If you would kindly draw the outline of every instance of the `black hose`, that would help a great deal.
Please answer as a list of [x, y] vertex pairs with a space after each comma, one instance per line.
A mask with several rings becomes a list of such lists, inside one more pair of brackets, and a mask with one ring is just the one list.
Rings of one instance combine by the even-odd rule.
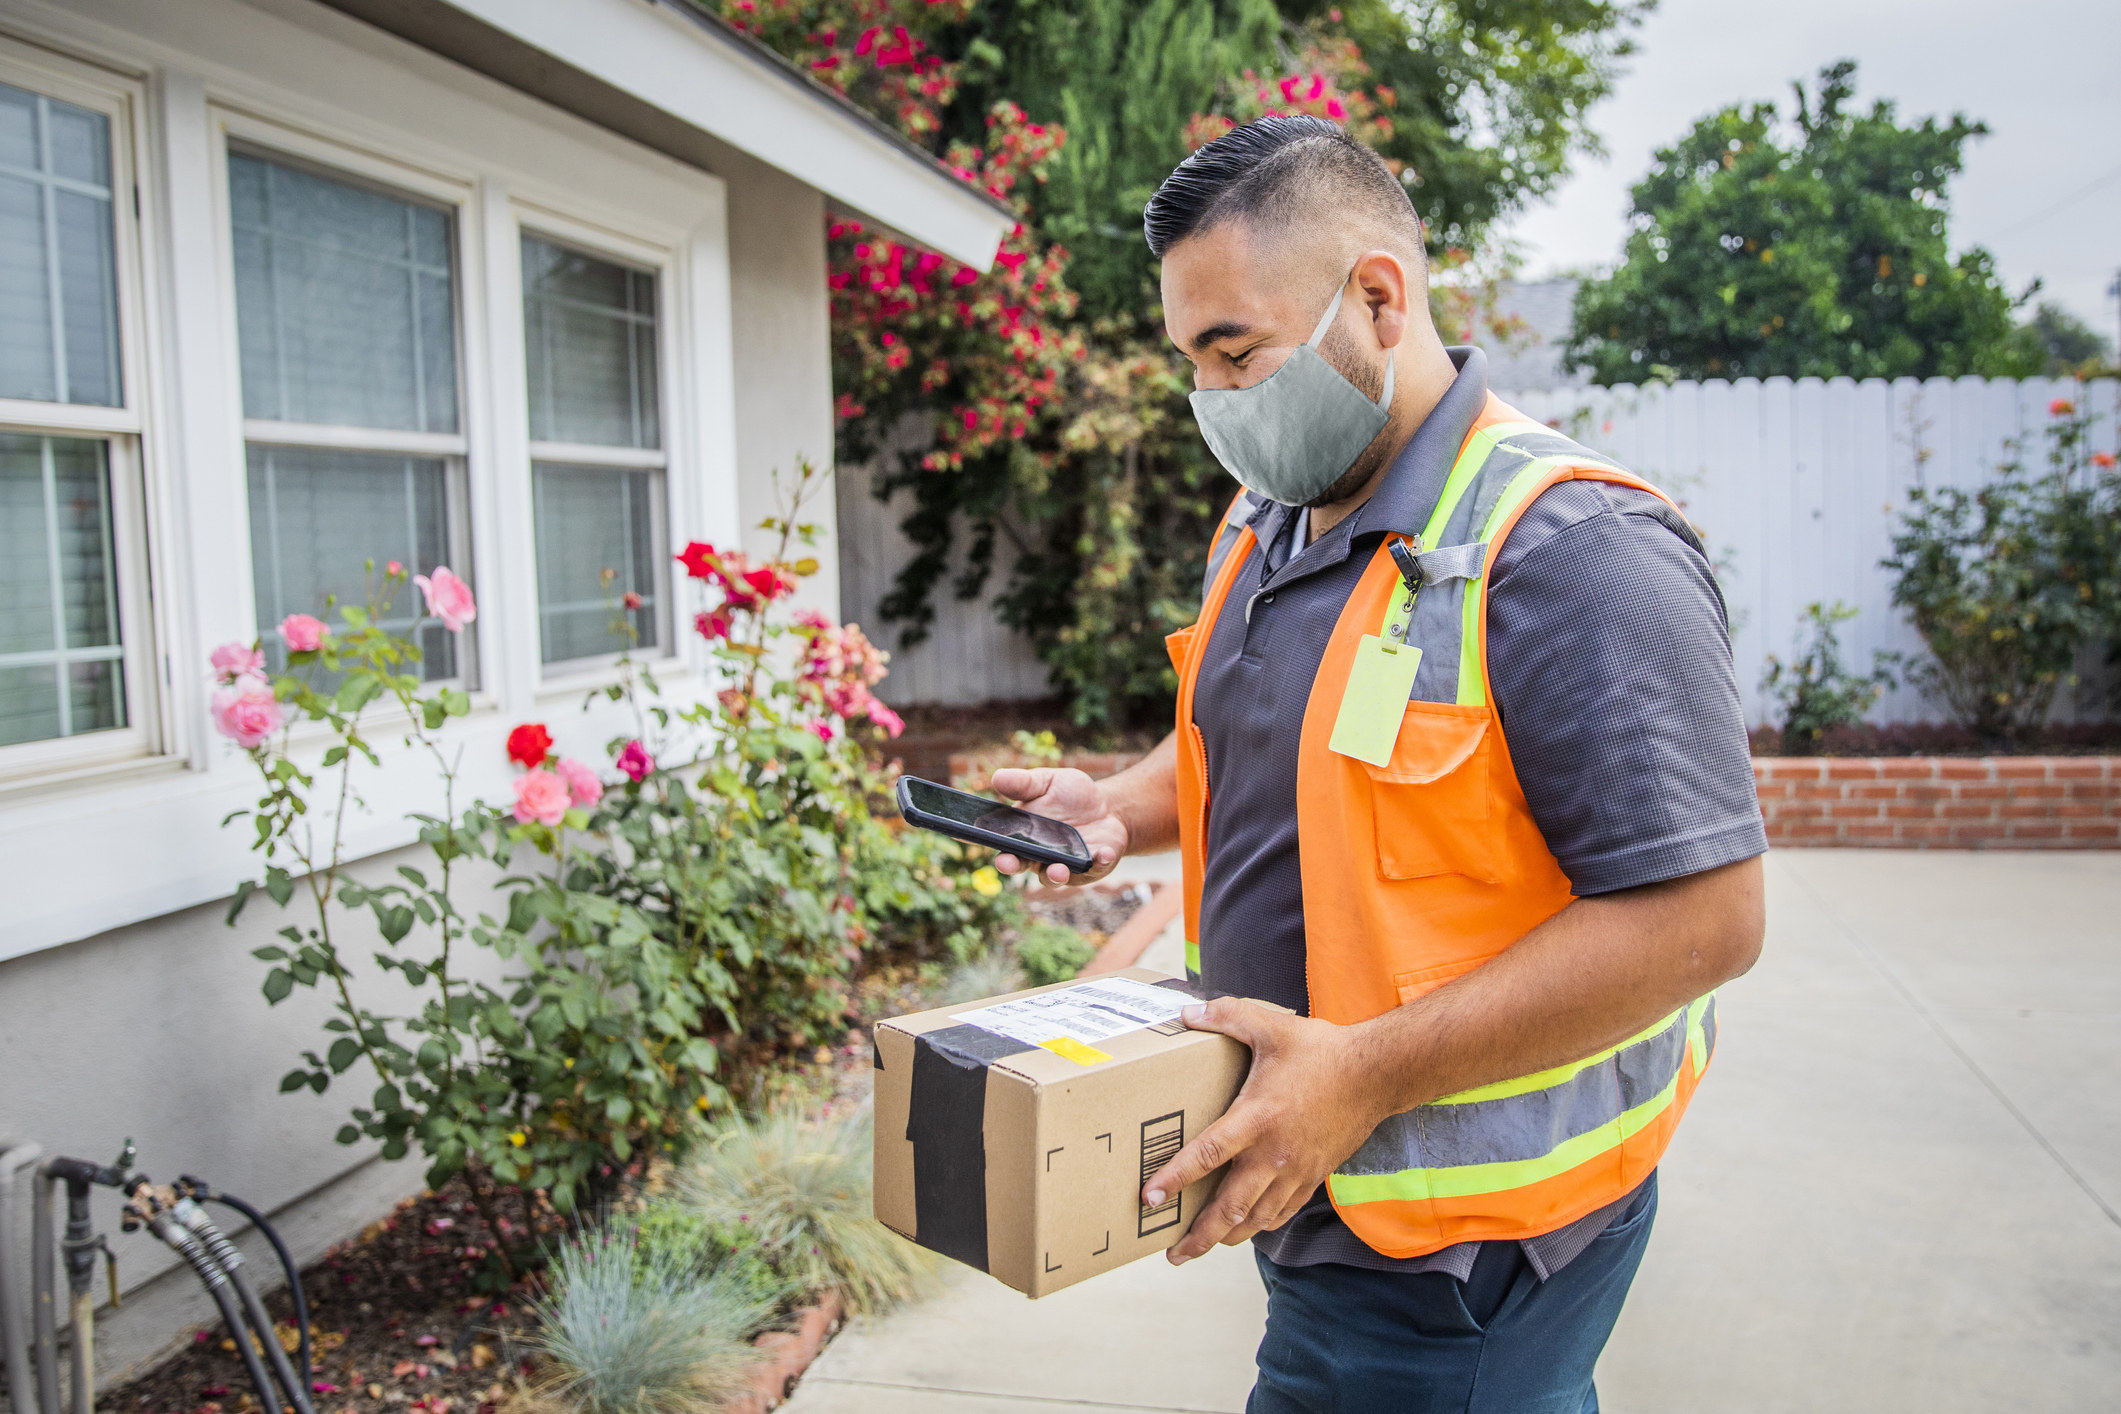
[[311, 1321], [304, 1285], [288, 1248], [260, 1210], [244, 1200], [213, 1189], [208, 1185], [186, 1176], [182, 1181], [190, 1185], [197, 1199], [219, 1203], [237, 1212], [248, 1220], [264, 1235], [275, 1251], [289, 1285], [299, 1340], [297, 1366], [305, 1394], [314, 1378], [311, 1351]]
[[276, 1388], [259, 1360], [258, 1349], [252, 1342], [250, 1328], [245, 1322], [231, 1294], [229, 1278], [210, 1257], [199, 1240], [167, 1214], [158, 1216], [154, 1229], [157, 1235], [190, 1263], [220, 1310], [224, 1323], [233, 1337], [266, 1414], [277, 1414], [282, 1404], [274, 1392]]

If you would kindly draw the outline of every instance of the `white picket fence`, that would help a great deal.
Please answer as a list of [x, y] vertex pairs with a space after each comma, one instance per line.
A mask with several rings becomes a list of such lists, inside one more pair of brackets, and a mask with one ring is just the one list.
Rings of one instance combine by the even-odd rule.
[[[1844, 601], [1860, 612], [1840, 633], [1851, 662], [1867, 667], [1875, 650], [1919, 652], [1920, 642], [1891, 603], [1892, 576], [1880, 567], [1909, 488], [1917, 484], [1975, 486], [1993, 477], [2008, 459], [2044, 465], [2050, 403], [2064, 397], [2094, 414], [2093, 446], [2112, 452], [2121, 433], [2121, 384], [2031, 379], [1834, 380], [1770, 378], [1637, 388], [1501, 391], [1501, 397], [1535, 419], [1552, 422], [1670, 492], [1705, 533], [1731, 610], [1737, 675], [1750, 722], [1767, 720], [1759, 682], [1767, 654], [1789, 654], [1803, 607], [1813, 601]], [[897, 657], [885, 695], [894, 702], [957, 704], [1036, 697], [1045, 692], [1045, 673], [1026, 641], [999, 625], [986, 601], [962, 602], [944, 594], [931, 640]], [[841, 488], [843, 603], [862, 623], [880, 623], [874, 609], [909, 550], [895, 526], [905, 511], [875, 503], [858, 468]], [[1880, 722], [1938, 720], [1938, 707], [1904, 688], [1884, 696], [1871, 715]], [[2098, 714], [2064, 695], [2057, 718]]]

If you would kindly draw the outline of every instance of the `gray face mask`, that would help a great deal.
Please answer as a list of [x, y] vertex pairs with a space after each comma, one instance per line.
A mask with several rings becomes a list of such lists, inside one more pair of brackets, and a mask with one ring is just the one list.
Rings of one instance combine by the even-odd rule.
[[1394, 361], [1388, 356], [1381, 400], [1374, 402], [1319, 353], [1317, 348], [1340, 309], [1346, 290], [1345, 280], [1307, 342], [1297, 347], [1272, 375], [1249, 388], [1197, 390], [1189, 398], [1204, 439], [1221, 464], [1248, 490], [1284, 505], [1306, 505], [1333, 485], [1386, 425], [1393, 394]]

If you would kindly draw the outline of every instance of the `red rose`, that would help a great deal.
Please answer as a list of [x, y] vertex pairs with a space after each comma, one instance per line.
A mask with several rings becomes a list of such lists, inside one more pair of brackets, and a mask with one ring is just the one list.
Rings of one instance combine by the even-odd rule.
[[714, 546], [708, 543], [695, 541], [688, 544], [683, 552], [675, 557], [685, 568], [690, 577], [703, 580], [713, 578], [718, 567], [718, 556]]
[[2053, 416], [2060, 417], [2072, 415], [2075, 411], [2073, 402], [2065, 398], [2057, 398], [2050, 403], [2048, 411]]
[[523, 724], [512, 730], [506, 741], [506, 751], [509, 758], [526, 769], [533, 769], [542, 765], [551, 751], [553, 740], [543, 724]]

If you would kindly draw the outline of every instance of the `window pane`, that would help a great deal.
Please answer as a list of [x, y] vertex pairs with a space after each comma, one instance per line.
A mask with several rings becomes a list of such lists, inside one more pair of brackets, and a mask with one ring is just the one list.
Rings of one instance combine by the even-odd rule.
[[[448, 561], [447, 468], [442, 460], [330, 450], [252, 445], [247, 455], [257, 616], [270, 670], [284, 670], [287, 652], [276, 627], [287, 615], [300, 612], [335, 622], [328, 598], [365, 607], [369, 598], [370, 573], [364, 562], [374, 560], [375, 587], [381, 588], [382, 568], [394, 559], [421, 575]], [[424, 678], [433, 681], [458, 676], [456, 636], [431, 620], [421, 631]], [[411, 626], [423, 607], [417, 587], [400, 587], [382, 625], [401, 632]]]
[[115, 407], [122, 399], [119, 368], [109, 121], [107, 116], [0, 83], [0, 397]]
[[447, 433], [458, 430], [451, 216], [445, 212], [255, 157], [231, 154], [230, 178], [244, 412], [256, 419]]
[[126, 721], [106, 445], [98, 440], [0, 434], [0, 744], [11, 744], [121, 727]]
[[535, 440], [642, 448], [660, 448], [657, 388], [655, 276], [525, 235], [522, 245], [531, 437]]
[[[664, 556], [657, 550], [656, 511], [662, 487], [661, 473], [541, 463], [533, 467], [542, 660], [549, 663], [616, 654], [628, 646], [625, 636], [614, 631], [614, 619], [621, 616], [633, 627], [642, 648], [657, 645], [657, 618], [665, 583]], [[618, 603], [628, 591], [642, 595], [642, 607], [627, 612]], [[615, 573], [608, 588], [601, 578], [606, 568]]]

